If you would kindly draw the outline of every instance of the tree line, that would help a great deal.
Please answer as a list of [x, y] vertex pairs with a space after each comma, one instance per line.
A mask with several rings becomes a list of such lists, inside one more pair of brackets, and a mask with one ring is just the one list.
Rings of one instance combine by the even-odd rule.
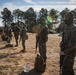
[[[40, 22], [40, 20], [42, 16], [46, 17], [47, 15], [52, 16], [50, 17], [54, 20], [53, 21], [57, 22], [60, 17], [61, 21], [63, 19], [65, 14], [70, 11], [71, 11], [71, 10], [67, 8], [63, 9], [60, 13], [58, 10], [54, 9], [53, 8], [48, 11], [47, 9], [41, 8], [42, 9], [38, 12], [37, 12], [31, 7], [25, 11], [23, 11], [19, 9], [12, 10], [14, 11], [12, 13], [8, 8], [4, 8], [2, 12], [1, 10], [1, 14], [2, 22], [4, 26], [7, 25], [11, 25], [12, 22], [19, 23], [27, 24], [26, 25], [28, 30], [31, 31], [32, 27], [39, 24]], [[74, 9], [75, 11], [76, 9], [76, 8]]]

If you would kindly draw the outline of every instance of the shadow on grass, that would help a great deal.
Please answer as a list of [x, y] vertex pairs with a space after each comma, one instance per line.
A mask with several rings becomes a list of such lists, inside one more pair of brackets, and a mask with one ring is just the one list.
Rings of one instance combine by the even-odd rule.
[[11, 44], [6, 44], [6, 45], [0, 48], [0, 50], [3, 50], [4, 49], [13, 47], [13, 45]]
[[0, 50], [2, 50], [9, 47], [4, 46], [0, 48]]
[[23, 71], [18, 75], [41, 75], [43, 74], [36, 71], [34, 70], [36, 69], [32, 69], [28, 72], [30, 73], [27, 73]]
[[6, 58], [7, 57], [11, 55], [19, 54], [21, 52], [16, 52], [18, 53], [14, 53], [6, 54], [2, 54], [0, 55], [0, 59]]

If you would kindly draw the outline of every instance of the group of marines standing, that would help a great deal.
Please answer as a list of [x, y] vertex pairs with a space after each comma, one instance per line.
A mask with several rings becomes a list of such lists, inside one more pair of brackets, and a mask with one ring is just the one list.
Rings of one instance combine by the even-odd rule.
[[[66, 25], [66, 27], [64, 31], [62, 33], [64, 34], [62, 34], [61, 49], [61, 53], [65, 56], [61, 57], [60, 55], [60, 72], [61, 70], [60, 75], [75, 75], [74, 72], [73, 67], [74, 63], [74, 59], [76, 55], [76, 28], [74, 24], [73, 25], [74, 15], [72, 12], [70, 12], [68, 13], [64, 16], [64, 21]], [[41, 28], [37, 35], [36, 36], [36, 49], [38, 45], [39, 49], [40, 56], [42, 57], [42, 58], [45, 65], [46, 65], [46, 58], [47, 60], [46, 51], [46, 43], [48, 40], [48, 33], [49, 35], [48, 27], [46, 23], [46, 19], [43, 17], [42, 16], [41, 23], [40, 28]], [[26, 50], [25, 45], [25, 41], [28, 39], [26, 26], [21, 27], [23, 28], [19, 28], [19, 26], [14, 23], [12, 23], [11, 26], [11, 28], [9, 27], [10, 28], [6, 27], [4, 28], [4, 32], [9, 38], [7, 41], [9, 44], [12, 38], [12, 34], [11, 36], [12, 31], [13, 31], [16, 43], [15, 47], [16, 46], [17, 48], [18, 44], [18, 40], [20, 35], [20, 40], [22, 40], [22, 44], [23, 50], [20, 52], [25, 52]]]

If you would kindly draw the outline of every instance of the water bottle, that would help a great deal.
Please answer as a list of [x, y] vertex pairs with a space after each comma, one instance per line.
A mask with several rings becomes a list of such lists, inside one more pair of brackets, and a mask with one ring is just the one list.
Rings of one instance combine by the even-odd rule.
[[24, 68], [24, 72], [28, 73], [30, 71], [30, 67], [29, 63], [26, 63], [26, 64]]

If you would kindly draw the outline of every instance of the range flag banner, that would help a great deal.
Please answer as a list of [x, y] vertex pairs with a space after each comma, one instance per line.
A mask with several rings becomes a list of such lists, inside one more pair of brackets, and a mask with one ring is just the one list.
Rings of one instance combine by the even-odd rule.
[[49, 16], [46, 17], [47, 23], [53, 24], [52, 23], [53, 21], [51, 17]]

